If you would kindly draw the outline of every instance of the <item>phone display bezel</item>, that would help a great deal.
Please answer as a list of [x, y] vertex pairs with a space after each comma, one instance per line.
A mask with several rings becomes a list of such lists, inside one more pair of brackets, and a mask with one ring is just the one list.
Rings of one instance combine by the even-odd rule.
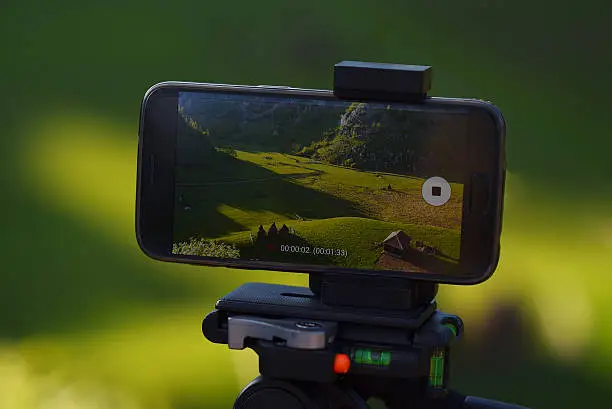
[[331, 91], [272, 86], [252, 86], [174, 82], [164, 82], [154, 86], [147, 91], [142, 101], [139, 132], [136, 211], [136, 234], [139, 245], [148, 256], [161, 261], [256, 270], [266, 270], [305, 273], [343, 273], [390, 277], [398, 277], [452, 284], [477, 284], [487, 280], [495, 270], [499, 256], [505, 174], [505, 122], [499, 110], [492, 104], [480, 100], [431, 97], [418, 105], [426, 109], [457, 107], [468, 111], [467, 133], [470, 146], [468, 150], [470, 169], [466, 169], [466, 175], [485, 175], [490, 182], [488, 200], [485, 210], [476, 214], [469, 211], [472, 185], [469, 181], [464, 185], [464, 205], [461, 234], [461, 256], [458, 268], [445, 274], [415, 273], [391, 270], [368, 270], [326, 266], [230, 259], [216, 259], [172, 254], [174, 203], [174, 156], [176, 141], [178, 96], [180, 92], [203, 92], [210, 91], [324, 99], [337, 99]]

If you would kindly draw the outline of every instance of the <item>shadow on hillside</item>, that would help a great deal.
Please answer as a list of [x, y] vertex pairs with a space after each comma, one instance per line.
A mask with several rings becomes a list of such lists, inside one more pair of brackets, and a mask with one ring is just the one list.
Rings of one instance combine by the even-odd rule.
[[[184, 206], [177, 206], [178, 210], [175, 216], [175, 239], [182, 240], [195, 236], [214, 238], [252, 227], [239, 224], [219, 211], [220, 206], [226, 206], [242, 212], [270, 212], [281, 215], [288, 219], [318, 219], [348, 216], [368, 217], [356, 208], [354, 203], [320, 191], [301, 186], [291, 181], [297, 176], [279, 174], [252, 163], [240, 160], [228, 155], [216, 153], [213, 159], [198, 167], [182, 168], [181, 177], [177, 182], [177, 198], [182, 195], [182, 200], [189, 204], [189, 211], [184, 210]], [[252, 224], [270, 223], [275, 220], [262, 220], [246, 215], [253, 219]], [[197, 184], [197, 180], [207, 180]], [[207, 177], [199, 179], [198, 175]]]

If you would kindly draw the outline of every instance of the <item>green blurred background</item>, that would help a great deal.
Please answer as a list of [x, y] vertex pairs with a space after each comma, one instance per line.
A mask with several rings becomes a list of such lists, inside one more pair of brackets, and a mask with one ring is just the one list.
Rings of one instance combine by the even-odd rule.
[[328, 88], [332, 85], [332, 64], [344, 59], [434, 65], [433, 95], [483, 98], [500, 105], [508, 121], [508, 180], [501, 264], [493, 279], [477, 287], [443, 287], [439, 299], [443, 310], [463, 316], [468, 332], [455, 350], [452, 384], [466, 393], [515, 402], [542, 409], [607, 407], [612, 375], [611, 263], [612, 259], [612, 146], [609, 99], [612, 92], [611, 5], [608, 1], [544, 2], [521, 0], [321, 1], [299, 2], [279, 1], [54, 1], [4, 0], [0, 5], [1, 172], [0, 285], [0, 408], [14, 409], [144, 409], [230, 408], [238, 391], [258, 372], [254, 354], [208, 343], [200, 333], [201, 320], [217, 298], [243, 282], [254, 280], [306, 284], [306, 276], [167, 265], [147, 259], [137, 247], [134, 230], [135, 173], [139, 106], [145, 90], [158, 81], [173, 80]]

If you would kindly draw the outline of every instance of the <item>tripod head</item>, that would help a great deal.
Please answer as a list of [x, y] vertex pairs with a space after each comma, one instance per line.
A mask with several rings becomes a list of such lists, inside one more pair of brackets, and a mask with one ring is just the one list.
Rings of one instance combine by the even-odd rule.
[[[310, 275], [310, 288], [258, 283], [246, 283], [219, 300], [214, 311], [207, 315], [203, 322], [202, 332], [210, 342], [226, 344], [232, 349], [252, 348], [258, 355], [260, 376], [246, 387], [235, 402], [234, 409], [368, 409], [366, 401], [371, 398], [382, 399], [390, 409], [411, 408], [518, 409], [522, 407], [462, 395], [448, 389], [450, 346], [463, 332], [463, 323], [459, 317], [438, 311], [435, 299], [437, 283], [411, 282], [362, 277], [314, 276]], [[373, 304], [386, 298], [386, 302]]]
[[[523, 407], [462, 395], [449, 389], [450, 346], [463, 332], [463, 323], [459, 317], [438, 311], [435, 299], [438, 288], [438, 283], [383, 276], [350, 275], [332, 272], [309, 275], [309, 288], [248, 282], [221, 298], [203, 321], [202, 330], [206, 338], [214, 343], [227, 344], [230, 349], [252, 348], [258, 355], [260, 376], [243, 390], [234, 404], [234, 409], [369, 409], [367, 401], [372, 398], [383, 400], [389, 409], [452, 409], [519, 409]], [[335, 65], [334, 92], [338, 98], [364, 100], [404, 101], [419, 102], [425, 98], [431, 86], [431, 67], [365, 63], [346, 61]]]

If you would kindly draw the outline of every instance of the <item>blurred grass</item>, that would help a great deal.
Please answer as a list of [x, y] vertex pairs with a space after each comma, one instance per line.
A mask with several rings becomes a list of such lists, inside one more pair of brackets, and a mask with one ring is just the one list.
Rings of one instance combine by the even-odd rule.
[[465, 318], [467, 334], [456, 350], [452, 384], [466, 392], [543, 408], [607, 407], [607, 387], [612, 381], [612, 321], [609, 317], [612, 251], [610, 101], [612, 60], [608, 46], [612, 8], [608, 2], [589, 0], [576, 4], [498, 0], [461, 2], [447, 0], [375, 3], [343, 0], [288, 3], [279, 1], [251, 2], [142, 2], [6, 1], [0, 6], [1, 86], [0, 110], [0, 206], [3, 216], [0, 237], [0, 409], [58, 408], [179, 409], [229, 407], [238, 391], [258, 372], [252, 352], [229, 352], [225, 346], [208, 344], [200, 334], [200, 321], [216, 299], [244, 281], [253, 280], [304, 284], [304, 276], [161, 265], [140, 254], [134, 238], [134, 193], [138, 107], [145, 89], [159, 80], [185, 80], [330, 88], [332, 63], [345, 59], [431, 64], [435, 69], [434, 95], [469, 96], [494, 100], [508, 119], [508, 189], [500, 268], [491, 280], [477, 287], [441, 289], [442, 308]]

